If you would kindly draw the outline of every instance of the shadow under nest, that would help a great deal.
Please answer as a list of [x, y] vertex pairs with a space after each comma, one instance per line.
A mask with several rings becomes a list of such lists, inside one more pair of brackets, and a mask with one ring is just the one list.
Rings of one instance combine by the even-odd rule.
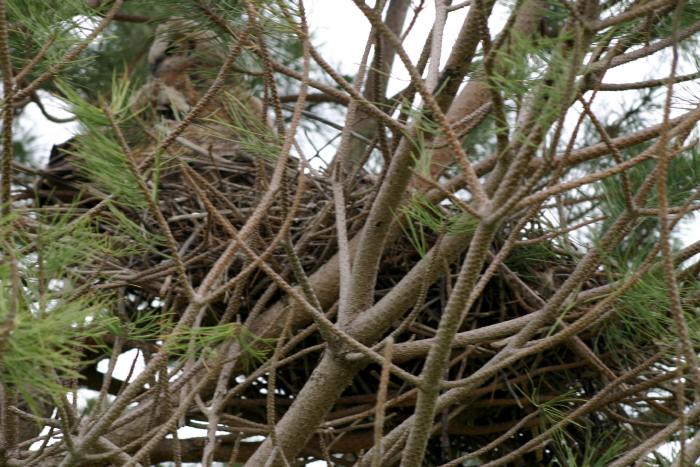
[[[574, 402], [590, 398], [608, 382], [571, 347], [564, 345], [520, 361], [474, 392], [473, 399], [466, 410], [438, 416], [438, 435], [430, 439], [425, 465], [437, 465], [490, 443], [543, 404], [553, 404], [565, 412], [575, 408]], [[157, 203], [168, 223], [185, 262], [188, 277], [195, 289], [232, 239], [215, 221], [175, 164], [167, 166], [160, 175]], [[268, 185], [275, 161], [252, 156], [243, 150], [217, 151], [217, 155], [180, 146], [176, 154], [207, 183], [202, 187], [213, 204], [238, 230], [245, 224]], [[99, 285], [121, 290], [126, 320], [146, 310], [157, 312], [164, 302], [176, 318], [188, 302], [185, 292], [177, 285], [177, 275], [164, 244], [157, 253], [103, 259], [111, 273], [99, 279]], [[328, 177], [307, 172], [304, 192], [288, 233], [306, 274], [310, 275], [337, 253], [333, 194]], [[70, 209], [76, 216], [96, 206], [101, 199], [90, 188], [91, 180], [78, 168], [71, 148], [79, 143], [79, 137], [53, 149], [49, 165], [34, 185], [40, 210]], [[338, 449], [346, 454], [346, 462], [372, 445], [372, 421], [381, 368], [371, 364], [359, 372], [326, 419], [325, 430], [332, 434], [355, 423], [362, 428], [350, 430]], [[575, 250], [563, 250], [550, 241], [517, 248], [505, 266], [545, 300], [568, 277], [579, 257]], [[484, 327], [533, 313], [537, 308], [507, 274], [501, 271], [493, 277], [463, 323], [461, 332]], [[463, 258], [444, 266], [444, 274], [429, 289], [424, 305], [415, 322], [397, 339], [397, 343], [433, 337]], [[385, 250], [376, 287], [376, 300], [387, 292], [421, 259], [414, 245], [404, 236], [398, 236]], [[272, 243], [288, 209], [299, 177], [299, 161], [291, 158], [284, 176], [287, 193], [278, 195], [249, 243], [259, 253]], [[307, 381], [320, 356], [321, 349], [296, 360], [277, 371], [277, 417], [281, 417]], [[284, 297], [264, 272], [257, 270], [247, 279], [239, 308], [230, 321], [242, 321]], [[590, 436], [613, 437], [624, 414], [599, 411], [564, 430], [569, 444], [576, 449], [586, 449]], [[375, 193], [372, 176], [361, 173], [356, 184], [346, 194], [348, 234], [350, 239], [360, 231]], [[465, 378], [486, 363], [505, 344], [497, 341], [453, 350], [448, 379]], [[265, 379], [259, 379], [243, 390], [227, 408], [229, 413], [261, 425], [267, 424]], [[392, 375], [390, 380], [385, 431], [392, 429], [413, 413], [416, 391]], [[494, 459], [534, 438], [548, 422], [540, 416], [532, 418], [497, 449], [479, 456], [481, 460]], [[148, 210], [121, 205], [120, 209], [147, 232], [158, 233], [161, 227]], [[269, 258], [269, 264], [291, 284], [298, 284], [290, 267], [287, 252], [279, 245]], [[605, 351], [605, 340], [593, 332], [579, 336], [612, 368], [619, 371], [620, 361]], [[517, 465], [551, 465], [559, 457], [555, 449], [541, 448], [523, 456]], [[209, 307], [202, 325], [220, 324], [232, 294], [227, 293]], [[97, 378], [95, 362], [106, 355], [86, 355], [86, 385]], [[93, 216], [95, 226], [108, 235], [110, 210], [103, 210]], [[324, 342], [316, 332], [302, 340], [292, 353]], [[242, 253], [230, 267], [226, 278], [234, 277], [248, 261]], [[401, 362], [401, 367], [418, 375], [423, 358]], [[206, 417], [193, 407], [188, 416], [189, 422], [206, 424]], [[322, 455], [315, 441], [310, 442], [306, 455]], [[633, 360], [655, 350], [651, 341]], [[492, 247], [495, 252], [507, 233], [507, 226]], [[129, 346], [146, 348], [154, 342], [130, 342]], [[435, 242], [435, 234], [427, 233], [428, 244]], [[262, 434], [248, 428], [246, 434]]]

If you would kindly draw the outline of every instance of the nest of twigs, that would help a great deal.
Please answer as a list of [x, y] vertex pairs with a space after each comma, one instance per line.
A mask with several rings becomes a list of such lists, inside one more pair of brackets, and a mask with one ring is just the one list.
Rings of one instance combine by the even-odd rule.
[[[250, 154], [235, 143], [211, 138], [210, 134], [196, 130], [187, 132], [177, 147], [168, 151], [158, 178], [158, 206], [177, 245], [192, 286], [196, 288], [231, 241], [231, 235], [222, 228], [198, 194], [197, 189], [204, 191], [209, 202], [237, 230], [242, 228], [250, 218], [268, 189], [277, 161]], [[273, 244], [269, 260], [290, 282], [295, 282], [286, 263], [283, 243], [289, 238], [304, 269], [309, 274], [332, 257], [337, 249], [332, 192], [328, 178], [312, 170], [305, 169], [300, 191], [300, 162], [290, 157], [284, 171], [282, 185], [268, 209], [263, 211], [263, 219], [249, 243], [260, 255]], [[91, 210], [97, 227], [106, 234], [113, 234], [110, 210], [101, 208], [110, 197], [98, 183], [93, 183], [73, 150], [80, 144], [80, 136], [53, 148], [48, 166], [41, 173], [35, 184], [35, 197], [43, 209], [69, 211], [77, 217]], [[137, 310], [157, 299], [163, 299], [165, 284], [175, 304], [184, 293], [173, 279], [176, 273], [173, 262], [168, 257], [166, 241], [161, 239], [161, 245], [154, 254], [110, 258], [106, 260], [116, 272], [111, 278], [124, 283], [130, 299], [129, 308]], [[364, 209], [373, 195], [370, 184], [361, 182], [346, 194], [349, 235], [355, 235], [361, 227], [366, 213]], [[121, 204], [119, 208], [145, 231], [162, 236], [162, 228], [153, 212], [146, 207]], [[255, 272], [246, 285], [245, 301], [252, 305], [273, 284], [265, 274]], [[229, 268], [227, 277], [232, 278], [241, 270], [246, 261], [245, 254], [239, 252]], [[197, 188], [185, 177], [180, 164], [184, 164], [197, 175]], [[152, 157], [152, 147], [143, 147], [133, 156], [140, 160]], [[285, 222], [289, 223], [288, 236], [279, 237], [278, 233]], [[227, 294], [212, 308], [224, 307], [228, 298]], [[245, 318], [249, 311], [244, 303], [239, 313]], [[279, 295], [271, 295], [267, 301], [273, 301]]]
[[[469, 411], [444, 420], [446, 436], [432, 438], [427, 459], [432, 464], [481, 447], [527, 417], [540, 404], [561, 401], [562, 409], [569, 397], [589, 398], [603, 383], [599, 372], [592, 372], [573, 346], [567, 345], [524, 360], [477, 391]], [[578, 257], [574, 249], [565, 250], [548, 241], [517, 247], [500, 272], [493, 278], [463, 324], [462, 331], [486, 327], [532, 313], [538, 308], [532, 292], [546, 300], [574, 268]], [[211, 203], [237, 229], [241, 229], [254, 212], [269, 185], [276, 161], [257, 157], [230, 143], [206, 146], [206, 140], [190, 133], [170, 155], [196, 172], [200, 189], [206, 192]], [[193, 287], [198, 285], [230, 242], [232, 236], [219, 226], [178, 164], [166, 164], [158, 188], [158, 205], [178, 245]], [[305, 170], [305, 183], [289, 229], [289, 239], [307, 275], [311, 275], [338, 251], [331, 177]], [[104, 258], [114, 272], [103, 286], [122, 287], [126, 314], [134, 316], [157, 301], [167, 300], [171, 311], [187, 305], [185, 293], [178, 284], [176, 269], [163, 244], [160, 250], [147, 255]], [[38, 200], [49, 209], [71, 205], [76, 216], [99, 205], [100, 199], [88, 188], [91, 182], [72, 166], [78, 165], [69, 149], [78, 142], [74, 140], [53, 150], [51, 162], [36, 184]], [[283, 189], [275, 198], [250, 243], [259, 253], [274, 244], [268, 262], [290, 283], [299, 284], [289, 265], [289, 256], [276, 236], [293, 204], [300, 173], [300, 162], [292, 157], [285, 170]], [[372, 364], [359, 373], [329, 415], [326, 429], [338, 428], [373, 417], [380, 369]], [[414, 323], [397, 339], [397, 343], [433, 337], [462, 260], [443, 265], [446, 273], [429, 289], [422, 309]], [[404, 234], [385, 250], [376, 290], [378, 299], [421, 259], [414, 244]], [[278, 370], [277, 413], [282, 414], [308, 379], [321, 354], [313, 352]], [[237, 317], [228, 318], [243, 321], [263, 305], [275, 303], [282, 296], [268, 276], [257, 269], [247, 280]], [[477, 370], [505, 344], [496, 340], [490, 344], [470, 346], [453, 351], [449, 380], [457, 380]], [[350, 239], [359, 232], [374, 192], [371, 177], [365, 174], [345, 196]], [[242, 392], [228, 410], [253, 422], [266, 424], [266, 396], [259, 390], [266, 384], [260, 379]], [[503, 443], [494, 458], [536, 436], [542, 417], [529, 418], [510, 440]], [[412, 414], [416, 390], [412, 390], [390, 407], [386, 426], [388, 430]], [[162, 227], [149, 209], [123, 207], [144, 230], [159, 233]], [[205, 321], [209, 324], [219, 324], [231, 296], [228, 292], [212, 305]], [[234, 277], [247, 263], [246, 255], [240, 254], [230, 266], [227, 277]], [[96, 213], [94, 222], [109, 234], [109, 210]], [[404, 392], [406, 384], [392, 377], [389, 392], [390, 399]], [[309, 334], [294, 351], [324, 342], [317, 334]], [[567, 434], [585, 444], [586, 429], [572, 425]], [[420, 373], [422, 358], [399, 363], [414, 374]], [[348, 439], [349, 449], [357, 452], [369, 446], [366, 441]], [[589, 347], [605, 345], [598, 337], [590, 335]], [[603, 431], [607, 421], [596, 418], [590, 421]], [[438, 234], [427, 231], [425, 241], [431, 245]], [[193, 421], [202, 417], [196, 411], [191, 414]], [[533, 456], [547, 455], [538, 450]]]

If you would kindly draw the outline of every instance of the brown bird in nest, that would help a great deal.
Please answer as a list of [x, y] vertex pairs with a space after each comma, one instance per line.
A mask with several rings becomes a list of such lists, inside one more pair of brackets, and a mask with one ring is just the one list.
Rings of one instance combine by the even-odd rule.
[[[149, 108], [162, 118], [160, 128], [171, 128], [194, 107], [207, 90], [218, 68], [224, 60], [227, 51], [213, 31], [204, 29], [192, 20], [174, 19], [157, 27], [154, 40], [148, 54], [150, 79], [139, 92], [136, 101], [136, 108]], [[275, 136], [266, 121], [264, 108], [260, 100], [254, 97], [241, 84], [243, 80], [228, 79], [223, 88], [198, 114], [194, 124], [188, 127], [182, 135], [190, 149], [197, 146], [208, 153], [221, 154], [231, 154], [234, 149], [237, 153], [246, 146], [246, 141], [272, 140]]]
[[178, 19], [159, 25], [155, 34], [154, 41], [149, 50], [148, 61], [150, 80], [140, 91], [138, 100], [150, 102], [156, 111], [174, 116], [183, 115], [190, 110], [199, 97], [200, 91], [195, 85], [197, 71], [208, 65], [205, 61], [210, 61], [220, 55], [215, 43], [216, 35], [209, 31], [194, 30], [194, 24], [189, 21]]
[[[148, 64], [151, 77], [149, 81], [140, 91], [139, 101], [149, 101], [153, 108], [162, 115], [177, 118], [187, 113], [197, 102], [207, 87], [210, 75], [224, 59], [225, 51], [214, 32], [210, 30], [204, 30], [193, 21], [181, 19], [175, 19], [160, 25], [156, 30], [154, 40], [148, 54]], [[224, 89], [224, 95], [230, 97], [235, 96], [246, 112], [263, 121], [263, 108], [261, 102], [239, 87], [228, 83], [228, 89]], [[219, 97], [210, 103], [199, 116], [209, 117], [220, 112], [224, 104]]]
[[[167, 134], [196, 104], [207, 89], [217, 68], [223, 61], [226, 51], [213, 31], [204, 30], [192, 20], [174, 19], [157, 26], [148, 55], [149, 79], [136, 93], [131, 108], [154, 133]], [[199, 114], [194, 123], [187, 128], [180, 138], [189, 148], [207, 156], [240, 153], [243, 139], [258, 140], [274, 135], [263, 117], [264, 110], [261, 102], [237, 84], [229, 82]], [[77, 137], [53, 147], [48, 164], [36, 186], [36, 191], [41, 205], [50, 202], [69, 202], [84, 198], [79, 192], [86, 189], [86, 179], [79, 168], [80, 164], [76, 159], [76, 144]]]

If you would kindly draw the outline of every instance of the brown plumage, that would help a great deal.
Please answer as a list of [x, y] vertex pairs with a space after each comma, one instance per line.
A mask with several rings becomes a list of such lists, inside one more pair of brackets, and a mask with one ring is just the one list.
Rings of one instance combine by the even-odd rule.
[[210, 61], [216, 58], [215, 36], [211, 33], [196, 32], [192, 31], [194, 25], [185, 20], [177, 19], [160, 25], [156, 30], [153, 44], [149, 50], [148, 59], [149, 70], [151, 75], [149, 81], [142, 89], [140, 93], [140, 99], [149, 101], [157, 111], [166, 113], [171, 112], [183, 114], [190, 110], [199, 98], [200, 91], [196, 87], [193, 78], [194, 73], [208, 65], [205, 61]]
[[[167, 131], [175, 126], [196, 104], [210, 84], [211, 78], [222, 61], [226, 52], [212, 31], [202, 31], [191, 20], [173, 19], [157, 27], [148, 55], [149, 78], [135, 96], [132, 108], [154, 133]], [[240, 151], [240, 141], [248, 131], [273, 134], [262, 118], [263, 111], [261, 102], [233, 83], [227, 82], [225, 87], [199, 114], [193, 125], [189, 126], [182, 136], [202, 150], [215, 154], [232, 154]], [[40, 204], [70, 203], [82, 200], [81, 191], [94, 191], [86, 176], [81, 173], [75, 152], [79, 145], [80, 135], [53, 148], [47, 166], [43, 171], [41, 179], [35, 184], [35, 192]], [[152, 143], [142, 136], [132, 143], [139, 156], [147, 154]]]

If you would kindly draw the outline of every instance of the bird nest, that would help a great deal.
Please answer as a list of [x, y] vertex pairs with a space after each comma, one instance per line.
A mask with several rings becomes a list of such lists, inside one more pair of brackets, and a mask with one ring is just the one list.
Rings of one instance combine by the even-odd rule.
[[[211, 125], [195, 126], [184, 133], [170, 149], [160, 157], [158, 175], [145, 168], [146, 163], [153, 164], [155, 144], [138, 146], [130, 155], [149, 177], [158, 178], [157, 186], [149, 182], [149, 188], [157, 192], [157, 209], [165, 221], [184, 264], [187, 277], [193, 287], [197, 287], [232, 240], [231, 235], [213, 215], [213, 210], [220, 214], [237, 230], [241, 229], [255, 212], [270, 187], [277, 160], [250, 152], [229, 138], [216, 137]], [[121, 196], [109, 195], [111, 182], [106, 183], [103, 176], [95, 174], [96, 167], [90, 161], [82, 160], [89, 136], [81, 135], [53, 148], [48, 166], [43, 170], [34, 185], [34, 197], [45, 212], [69, 212], [72, 219], [90, 214], [96, 229], [107, 235], [120, 235], [114, 228], [127, 217], [145, 236], [156, 240], [156, 248], [147, 255], [138, 248], [133, 256], [120, 254], [106, 260], [112, 271], [104, 283], [124, 286], [130, 299], [129, 307], [137, 311], [167, 293], [175, 298], [186, 296], [175, 278], [176, 268], [158, 217], [141, 196], [125, 161], [119, 161], [109, 171], [114, 183], [120, 184]], [[260, 212], [262, 219], [248, 242], [258, 254], [272, 246], [268, 260], [291, 282], [295, 282], [288, 267], [288, 253], [282, 245], [292, 244], [304, 270], [309, 274], [336, 254], [336, 231], [330, 178], [302, 163], [296, 158], [289, 158], [283, 171], [281, 184], [268, 208]], [[360, 229], [373, 193], [368, 177], [346, 193], [349, 236], [355, 235]], [[273, 284], [265, 274], [255, 272], [246, 285], [245, 303], [253, 304]], [[247, 261], [245, 254], [238, 252], [224, 279], [235, 277]], [[227, 293], [212, 308], [226, 307]], [[195, 176], [196, 181], [184, 175], [183, 165]], [[239, 312], [245, 318], [250, 310], [244, 305]], [[111, 202], [119, 205], [118, 211], [107, 208]], [[282, 228], [286, 229], [287, 235], [278, 235]], [[274, 300], [278, 295], [273, 293], [267, 300]], [[203, 192], [208, 204], [202, 201]]]
[[[203, 136], [202, 129], [186, 132], [166, 155], [158, 176], [157, 205], [177, 246], [191, 284], [197, 288], [233, 239], [211, 213], [214, 208], [236, 229], [241, 229], [255, 212], [270, 185], [277, 160], [253, 155], [238, 144]], [[431, 462], [482, 446], [531, 414], [538, 404], [557, 402], [567, 405], [566, 398], [593, 392], [605, 384], [599, 373], [590, 372], [575, 347], [563, 346], [524, 360], [474, 393], [476, 400], [469, 412], [443, 422], [450, 441], [432, 439], [427, 459]], [[292, 157], [285, 166], [282, 186], [248, 243], [259, 254], [273, 244], [267, 262], [292, 285], [300, 284], [290, 264], [290, 251], [283, 246], [288, 239], [307, 276], [315, 273], [337, 253], [337, 227], [330, 176], [311, 170]], [[490, 282], [469, 313], [460, 331], [483, 328], [530, 314], [540, 306], [532, 298], [533, 291], [543, 298], [550, 296], [574, 268], [579, 255], [572, 249], [565, 250], [550, 240], [518, 247]], [[186, 291], [182, 288], [166, 241], [150, 252], [100, 259], [110, 272], [99, 285], [123, 289], [122, 311], [132, 317], [166, 299], [171, 312], [181, 313], [188, 303]], [[113, 210], [98, 208], [107, 197], [98, 183], [85, 174], [71, 149], [80, 145], [81, 136], [53, 150], [51, 162], [35, 186], [43, 209], [67, 208], [77, 217], [92, 209], [95, 227], [108, 234], [118, 221]], [[371, 365], [360, 371], [326, 420], [325, 430], [337, 429], [372, 417], [378, 386], [379, 367]], [[414, 322], [397, 339], [397, 343], [433, 338], [463, 257], [450, 264], [444, 264], [442, 277], [428, 289], [426, 299]], [[385, 250], [376, 287], [376, 300], [382, 297], [422, 258], [412, 235], [397, 235]], [[283, 414], [307, 381], [318, 360], [320, 349], [278, 369], [277, 412]], [[246, 282], [236, 315], [225, 319], [244, 321], [251, 315], [283, 298], [267, 274], [255, 269]], [[363, 174], [355, 185], [345, 193], [348, 236], [352, 238], [359, 233], [376, 190], [370, 174]], [[453, 351], [449, 379], [459, 379], [479, 369], [504, 344], [495, 338], [491, 343], [460, 346]], [[265, 380], [255, 380], [233, 400], [228, 410], [258, 424], [266, 424], [267, 398], [261, 391]], [[406, 391], [404, 383], [392, 377], [388, 398], [393, 399], [386, 424], [390, 429], [412, 414], [416, 390]], [[145, 232], [162, 236], [162, 227], [151, 208], [122, 204], [119, 209]], [[220, 324], [231, 299], [231, 289], [211, 305], [204, 324]], [[538, 419], [529, 420], [511, 442], [504, 443], [501, 449], [515, 448], [536, 434]], [[230, 265], [224, 280], [235, 277], [251, 260], [241, 253]], [[324, 343], [318, 334], [308, 333], [290, 353]], [[371, 440], [347, 438], [349, 452], [357, 452], [371, 445]], [[417, 358], [399, 363], [417, 375], [424, 360]], [[131, 156], [145, 161], [152, 156], [152, 147], [145, 146]], [[597, 335], [590, 333], [584, 338], [591, 347], [605, 345]], [[424, 243], [433, 244], [438, 235], [426, 228], [422, 233]], [[277, 236], [287, 217], [292, 217], [287, 236]], [[196, 188], [180, 164], [184, 164], [197, 175]], [[536, 391], [520, 389], [538, 380], [543, 385]], [[190, 414], [192, 421], [207, 420], [196, 410]], [[398, 221], [406, 225], [417, 221], [405, 215]], [[569, 430], [583, 437], [586, 431], [575, 426]], [[94, 284], [94, 275], [86, 274], [83, 279]], [[202, 202], [202, 192], [206, 193], [210, 206]], [[597, 419], [593, 421], [604, 428], [605, 422]], [[302, 174], [303, 190], [297, 193]], [[608, 364], [617, 366], [612, 355]], [[535, 225], [530, 236], [538, 236]], [[494, 252], [502, 240], [495, 240]]]

